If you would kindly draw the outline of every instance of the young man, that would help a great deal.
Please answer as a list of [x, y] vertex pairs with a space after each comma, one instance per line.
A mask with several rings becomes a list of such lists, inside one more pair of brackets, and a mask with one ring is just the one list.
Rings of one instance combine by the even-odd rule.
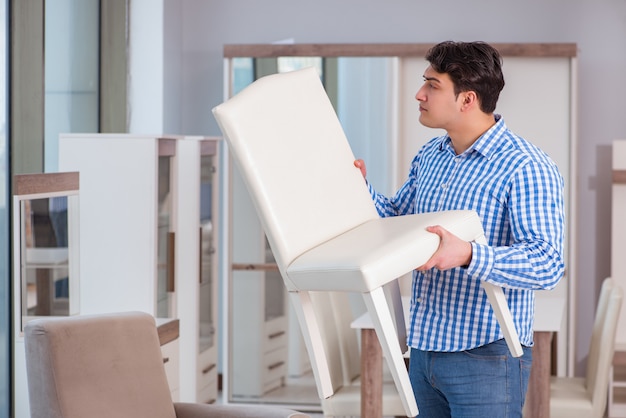
[[[492, 46], [481, 42], [443, 42], [433, 47], [426, 56], [429, 65], [423, 75], [424, 83], [416, 95], [420, 112], [419, 121], [425, 126], [444, 129], [446, 134], [431, 140], [423, 146], [413, 160], [408, 179], [392, 198], [377, 193], [370, 185], [370, 190], [381, 217], [446, 210], [469, 209], [478, 211], [489, 245], [463, 241], [439, 226], [428, 227], [429, 231], [440, 236], [440, 247], [427, 263], [417, 267], [414, 273], [407, 345], [411, 346], [409, 373], [421, 416], [430, 418], [449, 417], [521, 417], [531, 365], [533, 338], [534, 290], [555, 288], [563, 273], [563, 233], [564, 229], [563, 180], [555, 164], [546, 154], [507, 128], [502, 117], [494, 113], [499, 94], [504, 86], [500, 55]], [[503, 287], [524, 349], [523, 357], [512, 358], [484, 291], [479, 287], [483, 280]], [[366, 175], [365, 162], [358, 160], [354, 163]]]

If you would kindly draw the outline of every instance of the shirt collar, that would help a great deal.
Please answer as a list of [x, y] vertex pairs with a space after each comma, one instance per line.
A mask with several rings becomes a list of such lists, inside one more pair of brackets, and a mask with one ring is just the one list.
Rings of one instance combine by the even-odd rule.
[[[463, 154], [468, 154], [472, 152], [476, 152], [484, 156], [485, 158], [490, 159], [496, 151], [499, 143], [496, 139], [500, 137], [507, 129], [502, 116], [498, 114], [494, 114], [494, 116], [496, 123], [473, 143], [471, 147], [466, 150]], [[447, 134], [442, 137], [439, 149], [441, 150], [448, 149], [454, 152], [451, 143], [451, 139]]]

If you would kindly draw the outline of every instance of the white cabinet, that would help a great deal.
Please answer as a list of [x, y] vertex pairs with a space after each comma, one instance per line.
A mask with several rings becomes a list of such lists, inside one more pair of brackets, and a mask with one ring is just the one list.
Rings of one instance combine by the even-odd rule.
[[260, 397], [271, 391], [284, 385], [287, 374], [288, 346], [288, 320], [286, 312], [286, 293], [282, 279], [269, 253], [263, 264], [233, 264], [232, 292], [233, 296], [233, 317], [232, 388], [232, 397], [237, 398]]
[[[80, 217], [80, 256], [81, 274], [85, 279], [81, 287], [81, 313], [96, 313], [135, 310], [147, 312], [159, 318], [176, 318], [180, 319], [179, 356], [178, 361], [180, 382], [179, 397], [183, 402], [211, 401], [217, 398], [217, 391], [208, 396], [206, 386], [200, 387], [197, 375], [211, 363], [217, 363], [216, 327], [217, 285], [217, 235], [214, 231], [217, 221], [217, 153], [220, 139], [195, 136], [159, 136], [124, 134], [61, 134], [59, 142], [59, 170], [80, 171], [82, 191]], [[218, 376], [214, 373], [207, 378], [215, 381]]]
[[188, 137], [178, 143], [179, 179], [177, 186], [179, 193], [178, 202], [181, 208], [178, 225], [178, 236], [182, 240], [195, 242], [195, 247], [177, 247], [176, 257], [182, 276], [191, 280], [179, 280], [178, 285], [179, 298], [178, 315], [181, 321], [181, 343], [189, 344], [184, 348], [189, 355], [181, 357], [181, 400], [187, 402], [197, 402], [212, 403], [217, 400], [217, 317], [218, 236], [219, 222], [218, 175], [218, 162], [217, 158], [220, 142], [215, 139]]
[[230, 276], [228, 281], [230, 298], [229, 311], [225, 312], [229, 319], [229, 335], [228, 345], [224, 352], [227, 358], [225, 393], [228, 401], [262, 397], [270, 391], [284, 385], [287, 374], [287, 334], [288, 324], [286, 311], [287, 303], [286, 291], [252, 203], [236, 169], [233, 169], [232, 183], [232, 216], [229, 229], [234, 244]]
[[[308, 66], [317, 58], [326, 56], [320, 69], [331, 99], [337, 106], [338, 115], [357, 157], [368, 159], [368, 175], [378, 189], [388, 193], [395, 190], [405, 179], [412, 159], [421, 145], [441, 132], [421, 126], [417, 121], [415, 94], [423, 82], [422, 74], [428, 63], [423, 58], [432, 44], [343, 44], [337, 51], [337, 45], [294, 44], [287, 50], [281, 45], [266, 45], [260, 50], [257, 45], [224, 45], [226, 81], [225, 98], [231, 97], [256, 76], [276, 71], [281, 64], [288, 66], [300, 64]], [[538, 297], [561, 297], [567, 301], [567, 316], [557, 334], [557, 374], [564, 375], [574, 368], [575, 322], [576, 256], [576, 207], [571, 202], [576, 202], [577, 69], [576, 44], [495, 44], [503, 55], [506, 86], [501, 95], [496, 112], [502, 114], [508, 126], [515, 132], [539, 146], [555, 160], [565, 180], [566, 239], [565, 246], [566, 276], [555, 289], [549, 292], [538, 292]], [[231, 262], [236, 263], [263, 263], [263, 243], [262, 228], [251, 205], [247, 200], [245, 188], [233, 168], [233, 177], [224, 179], [224, 188], [232, 188], [233, 202], [226, 210], [231, 218], [229, 224], [233, 230]], [[250, 306], [245, 319], [236, 320], [237, 307], [228, 305], [225, 314], [232, 316], [230, 327], [233, 337], [227, 343], [235, 352], [247, 349], [237, 347], [237, 341], [247, 341], [235, 324], [247, 325], [246, 320], [261, 327], [262, 309], [251, 301], [254, 296], [251, 291], [246, 296]], [[228, 279], [232, 286], [225, 298], [230, 304], [235, 305], [248, 288], [237, 283], [245, 275], [247, 284], [257, 289], [256, 297], [262, 300], [264, 275], [260, 272], [235, 272]], [[291, 352], [289, 368], [298, 372], [306, 369], [297, 347], [299, 336], [288, 330]], [[256, 375], [240, 378], [235, 372], [232, 378], [234, 386], [238, 379], [257, 379]], [[363, 114], [376, 114], [375, 118], [363, 118]], [[364, 311], [364, 307], [355, 306], [355, 310]], [[302, 393], [302, 387], [296, 387], [295, 392]]]

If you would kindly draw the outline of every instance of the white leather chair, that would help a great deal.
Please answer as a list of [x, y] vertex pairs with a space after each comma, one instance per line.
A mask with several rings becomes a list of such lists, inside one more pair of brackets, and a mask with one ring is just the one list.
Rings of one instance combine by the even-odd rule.
[[606, 278], [603, 283], [596, 312], [590, 345], [585, 377], [551, 377], [550, 417], [554, 418], [601, 418], [605, 416], [607, 404], [609, 377], [613, 359], [617, 326], [622, 303], [623, 291], [611, 278]]
[[[474, 211], [453, 211], [385, 218], [379, 218], [360, 172], [353, 164], [355, 158], [315, 69], [308, 69], [267, 76], [256, 81], [236, 95], [212, 110], [258, 213], [298, 318], [310, 358], [320, 399], [330, 398], [335, 391], [317, 320], [311, 302], [310, 291], [340, 291], [361, 293], [370, 314], [386, 360], [407, 416], [416, 416], [418, 411], [390, 310], [384, 295], [382, 286], [411, 271], [428, 260], [438, 247], [439, 237], [424, 230], [427, 225], [440, 224], [464, 240], [485, 240], [481, 223]], [[510, 348], [518, 356], [522, 352], [502, 289], [487, 285], [485, 289], [495, 310]]]

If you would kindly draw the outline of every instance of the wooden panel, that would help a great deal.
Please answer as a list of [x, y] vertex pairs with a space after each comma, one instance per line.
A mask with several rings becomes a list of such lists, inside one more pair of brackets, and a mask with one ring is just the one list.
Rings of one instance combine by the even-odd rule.
[[179, 319], [175, 319], [158, 326], [157, 328], [159, 339], [160, 345], [162, 346], [170, 342], [179, 338]]
[[158, 152], [159, 156], [176, 156], [176, 138], [158, 138]]
[[200, 152], [202, 156], [215, 155], [217, 151], [217, 142], [215, 142], [221, 139], [222, 138], [216, 137], [207, 137], [207, 138], [201, 141], [200, 142]]
[[66, 172], [64, 173], [25, 174], [19, 175], [15, 175], [13, 179], [13, 189], [14, 195], [24, 195], [50, 193], [55, 193], [67, 191], [75, 191], [79, 190], [79, 172]]
[[626, 184], [626, 170], [613, 170], [612, 175], [612, 180], [613, 184]]
[[232, 270], [239, 270], [260, 271], [278, 271], [277, 263], [232, 263]]
[[[238, 44], [224, 45], [224, 58], [245, 57], [264, 58], [286, 56], [319, 56], [328, 57], [351, 56], [416, 57], [423, 56], [435, 44], [427, 43], [382, 43], [378, 44]], [[492, 45], [504, 56], [535, 57], [573, 57], [577, 55], [577, 47], [575, 43], [493, 43]]]

